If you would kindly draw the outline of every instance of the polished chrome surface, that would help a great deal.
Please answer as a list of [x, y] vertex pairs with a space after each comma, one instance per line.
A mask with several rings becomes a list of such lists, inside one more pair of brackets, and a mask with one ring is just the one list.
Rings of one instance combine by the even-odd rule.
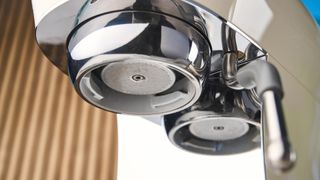
[[[296, 146], [297, 153], [299, 156], [299, 160], [295, 167], [294, 171], [281, 175], [275, 175], [272, 170], [267, 168], [268, 178], [273, 180], [284, 179], [319, 179], [320, 175], [319, 170], [319, 159], [317, 155], [319, 153], [318, 142], [319, 106], [319, 74], [313, 72], [318, 72], [320, 52], [319, 32], [310, 16], [298, 0], [286, 0], [282, 1], [272, 0], [256, 0], [252, 1], [242, 0], [233, 1], [199, 0], [190, 1], [186, 0], [185, 2], [195, 5], [204, 9], [203, 16], [211, 16], [210, 13], [216, 14], [226, 21], [241, 32], [245, 32], [244, 37], [250, 37], [255, 41], [254, 46], [260, 45], [266, 49], [269, 53], [268, 60], [277, 66], [283, 80], [284, 88], [286, 94], [283, 101], [285, 114], [288, 119], [288, 129], [291, 134], [293, 142]], [[55, 35], [59, 32], [56, 27], [62, 28], [55, 22], [61, 22], [67, 19], [73, 19], [66, 24], [71, 24], [68, 31], [72, 28], [74, 20], [74, 14], [69, 4], [84, 4], [82, 0], [71, 0], [59, 7], [55, 6], [61, 10], [64, 5], [68, 6], [67, 10], [72, 13], [66, 13], [68, 18], [60, 18], [59, 21], [49, 20], [49, 16], [55, 16], [59, 17], [59, 12], [51, 9], [42, 14], [49, 15], [43, 18], [40, 24], [45, 23], [42, 27], [47, 26], [50, 31], [48, 34]], [[59, 67], [66, 70], [66, 59], [58, 59], [53, 56], [47, 56]], [[47, 46], [46, 53], [53, 47], [58, 47], [52, 44]], [[39, 20], [37, 20], [35, 25], [39, 25]], [[42, 30], [42, 35], [47, 31]], [[58, 42], [63, 46], [64, 42]], [[64, 53], [64, 49], [58, 52]], [[80, 8], [76, 8], [76, 13]], [[53, 14], [48, 14], [50, 10]], [[250, 59], [248, 54], [246, 58]], [[212, 28], [210, 32], [214, 32]], [[38, 2], [45, 2], [41, 0]], [[220, 60], [216, 62], [219, 64]]]
[[267, 154], [272, 168], [276, 171], [285, 171], [291, 168], [294, 164], [296, 160], [296, 156], [292, 149], [289, 142], [288, 137], [286, 130], [284, 118], [281, 105], [278, 98], [276, 96], [273, 91], [267, 91], [263, 93], [263, 104], [264, 110], [265, 122], [268, 135], [268, 139]]
[[[234, 29], [236, 38], [238, 43], [237, 47], [239, 51], [247, 53], [249, 45], [254, 46], [257, 51], [257, 56], [262, 56], [266, 55], [266, 52], [252, 40], [242, 32], [223, 19], [223, 18], [201, 6], [196, 6], [186, 1], [168, 0], [159, 1], [155, 0], [141, 1], [143, 0], [125, 0], [120, 3], [115, 0], [100, 0], [91, 4], [90, 1], [75, 1], [71, 0], [59, 6], [46, 15], [37, 25], [36, 34], [37, 40], [42, 50], [52, 62], [64, 72], [67, 73], [67, 57], [57, 59], [54, 55], [50, 53], [50, 49], [59, 47], [59, 51], [64, 54], [65, 50], [65, 40], [76, 24], [86, 23], [87, 20], [91, 20], [103, 14], [124, 11], [140, 11], [158, 14], [165, 14], [170, 17], [182, 20], [201, 33], [204, 37], [208, 39], [213, 51], [218, 53], [223, 50], [222, 30], [222, 26]], [[221, 70], [222, 66], [217, 66], [213, 73]], [[244, 58], [247, 60], [255, 59], [256, 57]]]
[[267, 150], [267, 155], [270, 162], [270, 167], [279, 172], [284, 172], [292, 168], [294, 164], [296, 159], [295, 154], [292, 150], [286, 128], [285, 121], [280, 100], [283, 96], [282, 84], [280, 78], [279, 74], [277, 70], [274, 66], [269, 63], [264, 61], [259, 60], [254, 62], [250, 63], [238, 71], [237, 75], [237, 79], [241, 86], [247, 89], [254, 89], [257, 91], [257, 95], [262, 99], [262, 111], [264, 115], [262, 120], [266, 126], [268, 137], [265, 141], [268, 143]]
[[113, 12], [124, 11], [128, 11], [132, 10], [136, 11], [151, 12], [165, 14], [184, 20], [204, 33], [206, 32], [205, 23], [203, 18], [196, 8], [193, 6], [180, 0], [160, 0], [162, 1], [156, 0], [123, 0], [120, 2], [117, 0], [100, 0], [93, 3], [88, 0], [83, 5], [77, 16], [76, 22], [80, 23], [88, 19], [101, 14]]
[[68, 58], [75, 61], [80, 60], [84, 60], [91, 57], [102, 54], [140, 54], [181, 60], [181, 63], [192, 64], [199, 73], [205, 69], [210, 55], [210, 45], [205, 36], [199, 31], [186, 22], [171, 16], [150, 12], [124, 11], [122, 12], [108, 13], [96, 17], [76, 26], [69, 36], [68, 43]]
[[[238, 63], [241, 59], [239, 56], [239, 52], [237, 46], [236, 33], [237, 32], [225, 24], [223, 24], [222, 27], [221, 31], [222, 35], [222, 40], [223, 50], [224, 54], [222, 62], [222, 74], [224, 81], [225, 84], [229, 87], [233, 89], [240, 90], [244, 88], [238, 84], [236, 77], [238, 67]], [[249, 46], [248, 50], [250, 50], [250, 44]]]
[[222, 24], [221, 28], [221, 32], [222, 44], [224, 53], [237, 53], [238, 49], [237, 47], [238, 47], [236, 40], [236, 31], [231, 28], [226, 24]]
[[[285, 125], [285, 121], [282, 112], [281, 106], [278, 101], [276, 102], [275, 97], [272, 91], [263, 92], [262, 98], [263, 102], [262, 110], [265, 115], [263, 119], [266, 123], [269, 134], [267, 154], [272, 168], [276, 171], [281, 172], [291, 169], [295, 161], [295, 154], [292, 152], [287, 135]], [[225, 41], [223, 49], [225, 53], [223, 58], [222, 69], [222, 75], [225, 83], [229, 88], [240, 90], [244, 88], [243, 85], [238, 82], [237, 78], [238, 58], [236, 42], [234, 32], [232, 29], [227, 28], [223, 28], [223, 32], [225, 32], [223, 40]], [[259, 88], [259, 86], [265, 84], [260, 81], [270, 81], [270, 78], [266, 77], [260, 78], [258, 77], [271, 75], [267, 74], [259, 75], [260, 71], [254, 70], [248, 74], [245, 81], [248, 81], [247, 85], [253, 84], [253, 86], [248, 88], [252, 89], [251, 90], [250, 96], [257, 106], [260, 104], [255, 92], [254, 87]], [[256, 57], [256, 48], [252, 46], [248, 46], [247, 50], [246, 55]], [[261, 70], [263, 70], [263, 66], [260, 66]], [[278, 79], [273, 79], [276, 81]]]
[[249, 91], [239, 91], [233, 90], [222, 84], [219, 85], [219, 80], [215, 80], [209, 79], [202, 95], [198, 101], [191, 107], [180, 112], [173, 114], [164, 116], [164, 124], [169, 140], [176, 146], [184, 150], [196, 153], [211, 155], [219, 155], [236, 154], [249, 151], [259, 147], [261, 142], [260, 139], [260, 107], [256, 107], [249, 97]]
[[[156, 58], [148, 56], [136, 55], [100, 55], [92, 59], [80, 69], [79, 74], [75, 83], [75, 88], [85, 100], [103, 109], [111, 111], [129, 114], [144, 115], [166, 114], [179, 111], [193, 104], [201, 94], [202, 86], [202, 82], [190, 72], [186, 70], [187, 66], [183, 67], [174, 64], [170, 59]], [[123, 63], [129, 63], [138, 60], [142, 65], [147, 63], [157, 67], [164, 68], [173, 71], [176, 76], [176, 80], [170, 88], [160, 93], [154, 94], [148, 94], [142, 95], [136, 92], [126, 93], [116, 91], [106, 85], [101, 79], [100, 69], [106, 67], [111, 64], [116, 62]], [[139, 86], [141, 82], [137, 82], [134, 86]], [[154, 84], [158, 82], [150, 82]]]
[[177, 147], [191, 152], [210, 155], [225, 155], [236, 154], [249, 151], [260, 146], [260, 140], [259, 131], [260, 127], [259, 123], [253, 121], [248, 118], [245, 113], [236, 110], [228, 113], [218, 113], [211, 111], [194, 111], [187, 113], [176, 119], [169, 116], [165, 119], [165, 124], [169, 139]]
[[[222, 63], [220, 58], [215, 60], [219, 62], [210, 62], [218, 66], [211, 69], [210, 75], [222, 70], [223, 77], [227, 86], [236, 90], [243, 89], [237, 84], [235, 76], [238, 68], [239, 52], [244, 52], [248, 57], [242, 56], [244, 64], [266, 54], [262, 49], [236, 29], [216, 15], [196, 8], [192, 8], [194, 17], [198, 17], [198, 23], [194, 21], [189, 17], [179, 11], [179, 13], [169, 11], [165, 8], [156, 8], [163, 5], [153, 4], [154, 1], [138, 1], [128, 8], [124, 8], [128, 4], [121, 4], [122, 9], [118, 10], [112, 7], [101, 6], [107, 2], [102, 0], [92, 3], [88, 2], [83, 5], [76, 18], [76, 27], [70, 34], [67, 44], [69, 63], [69, 73], [79, 93], [91, 103], [104, 109], [118, 112], [143, 115], [154, 114], [168, 114], [182, 110], [193, 104], [199, 96], [205, 81], [207, 60], [209, 53], [208, 46], [212, 48], [212, 55], [220, 54], [221, 49], [224, 53]], [[140, 62], [135, 59], [129, 58], [132, 62], [137, 61], [137, 66], [142, 65], [156, 67], [166, 74], [158, 73], [153, 77], [146, 71], [135, 72], [129, 61], [122, 57], [113, 59], [113, 56], [106, 55], [139, 54], [159, 57], [148, 61], [146, 57], [138, 57]], [[176, 89], [173, 82], [173, 71], [169, 67], [183, 64], [184, 69], [176, 71], [187, 77], [188, 83], [183, 80], [184, 88]], [[175, 37], [175, 39], [167, 38], [161, 40], [148, 38], [148, 31], [164, 34], [167, 32], [155, 31], [160, 25], [172, 30], [163, 36]], [[123, 106], [115, 102], [115, 98], [122, 97], [131, 102], [139, 102], [136, 108], [129, 103]], [[153, 84], [156, 79], [157, 75], [167, 77], [168, 84], [164, 84], [157, 87]], [[170, 94], [160, 95], [161, 100], [157, 97], [146, 98], [147, 103], [143, 101], [140, 95], [153, 95], [169, 90]], [[108, 73], [106, 72], [116, 66], [115, 61], [127, 69], [128, 73], [120, 69]], [[188, 46], [184, 46], [187, 39], [195, 39], [202, 39]], [[186, 38], [177, 33], [175, 28], [171, 28], [168, 24], [178, 27], [177, 31], [190, 36]], [[124, 38], [118, 36], [127, 32], [127, 27], [133, 30]], [[116, 75], [116, 71], [123, 72], [118, 79], [111, 77]], [[141, 36], [143, 41], [148, 42], [150, 46], [140, 45]], [[171, 59], [182, 59], [181, 62], [168, 63]], [[207, 49], [207, 54], [196, 52], [200, 49]], [[88, 44], [95, 44], [99, 48], [88, 48]], [[173, 104], [183, 99], [187, 99], [184, 103]], [[196, 57], [191, 58], [192, 50], [195, 50]], [[181, 90], [187, 87], [188, 91], [185, 95]], [[201, 45], [201, 42], [206, 42], [208, 39], [210, 44]], [[218, 32], [215, 28], [221, 30], [219, 35], [211, 33]], [[221, 44], [215, 45], [214, 41], [218, 39]], [[116, 44], [108, 44], [108, 41], [117, 42]], [[132, 77], [139, 77], [139, 81], [132, 79]], [[168, 42], [161, 46], [156, 43]], [[170, 87], [176, 91], [170, 93]], [[199, 18], [203, 14], [207, 18]], [[111, 92], [113, 98], [106, 92]], [[176, 46], [178, 50], [172, 51]], [[140, 48], [135, 48], [138, 43]], [[197, 48], [192, 48], [195, 43]], [[189, 75], [194, 75], [196, 80]], [[175, 7], [185, 7], [176, 5]], [[141, 82], [146, 82], [143, 86]], [[164, 107], [157, 110], [160, 106]], [[94, 58], [99, 56], [98, 60]], [[198, 57], [199, 53], [202, 57]], [[147, 81], [150, 77], [151, 81]], [[115, 92], [120, 94], [113, 94]]]
[[238, 54], [236, 53], [227, 53], [223, 55], [222, 70], [222, 74], [224, 81], [225, 84], [229, 87], [233, 89], [240, 90], [244, 88], [238, 84], [236, 77], [238, 66], [238, 60], [239, 62]]
[[[219, 78], [220, 71], [230, 73], [230, 82], [234, 80], [238, 65], [243, 65], [260, 57], [266, 56], [266, 52], [241, 31], [216, 14], [200, 7], [191, 5], [182, 1], [170, 1], [166, 3], [155, 1], [124, 1], [120, 3], [111, 3], [111, 1], [101, 0], [93, 3], [86, 2], [76, 14], [73, 23], [69, 22], [65, 32], [61, 34], [61, 39], [68, 39], [67, 44], [60, 42], [61, 47], [65, 46], [68, 50], [69, 68], [69, 74], [79, 94], [89, 102], [103, 109], [115, 112], [142, 115], [169, 114], [181, 111], [196, 103], [202, 92], [208, 74], [210, 74], [209, 80]], [[257, 142], [251, 143], [250, 137], [257, 139], [258, 129], [254, 126], [249, 128], [242, 137], [240, 132], [234, 140], [235, 144], [240, 143], [243, 149], [233, 150], [232, 153], [250, 150], [259, 146]], [[59, 42], [51, 43], [50, 39], [45, 36], [44, 28], [40, 22], [37, 28], [37, 36], [40, 47], [55, 47]], [[137, 61], [137, 66], [151, 66], [163, 71], [153, 74], [144, 70], [136, 71], [134, 67], [129, 64]], [[242, 105], [242, 110], [244, 115], [256, 120], [261, 117], [257, 113], [247, 112], [246, 105]], [[160, 76], [167, 80], [167, 84], [154, 86]], [[231, 115], [224, 118], [233, 122], [232, 116], [238, 116], [229, 111]], [[231, 153], [231, 149], [225, 148], [220, 154], [226, 154]], [[128, 69], [112, 70], [118, 64]], [[247, 125], [246, 118], [239, 118]], [[230, 69], [228, 65], [228, 61], [234, 65]], [[225, 116], [219, 110], [217, 116]], [[216, 85], [222, 83], [215, 81], [212, 85]], [[227, 53], [235, 55], [232, 59]], [[57, 61], [49, 56], [50, 61]], [[239, 89], [236, 85], [232, 85], [235, 89]], [[50, 21], [50, 17], [44, 21]], [[59, 67], [64, 71], [64, 67]], [[228, 68], [226, 72], [223, 68]]]
[[[78, 24], [103, 14], [124, 11], [138, 11], [142, 12], [166, 14], [177, 19], [183, 19], [188, 24], [199, 30], [206, 37], [206, 30], [204, 26], [204, 20], [194, 7], [182, 1], [170, 0], [164, 0], [160, 1], [156, 0], [125, 0], [120, 2], [116, 0], [100, 0], [93, 3], [89, 1], [78, 2], [70, 1], [63, 5], [58, 7], [38, 24], [36, 36], [41, 48], [51, 61], [59, 67], [63, 72], [67, 72], [66, 64], [60, 62], [67, 62], [67, 58], [61, 59], [57, 59], [47, 51], [52, 48], [58, 45], [63, 46], [65, 45], [65, 40], [74, 27], [74, 24]], [[69, 6], [71, 11], [76, 7], [78, 7], [78, 11], [73, 11], [68, 17], [64, 18], [63, 23], [65, 24], [62, 30], [54, 27], [48, 28], [58, 21], [52, 20], [58, 18], [60, 23], [61, 11], [69, 11], [65, 7]], [[136, 18], [142, 18], [141, 15]], [[158, 19], [163, 21], [165, 19]], [[70, 19], [71, 16], [74, 19]], [[155, 20], [153, 23], [157, 23]], [[64, 49], [60, 50], [64, 52]]]
[[[244, 31], [269, 52], [268, 61], [275, 65], [280, 73], [283, 84], [285, 95], [282, 101], [286, 122], [292, 143], [297, 154], [297, 161], [294, 168], [289, 172], [282, 174], [275, 173], [273, 168], [266, 168], [267, 179], [273, 180], [294, 179], [308, 179], [316, 180], [320, 179], [319, 136], [320, 109], [319, 102], [320, 72], [319, 74], [320, 56], [320, 32], [313, 20], [299, 0], [285, 0], [281, 1], [273, 0], [255, 0], [248, 2], [247, 0], [227, 1], [221, 1], [195, 0], [198, 2], [224, 17], [233, 24]], [[265, 139], [269, 138], [266, 134]]]
[[209, 73], [210, 58], [211, 50], [210, 45], [205, 37], [197, 30], [184, 21], [168, 15], [151, 12], [129, 11], [118, 12], [103, 14], [79, 24], [75, 28], [71, 33], [67, 41], [69, 68], [69, 74], [78, 93], [89, 102], [103, 109], [115, 112], [128, 114], [145, 115], [166, 114], [178, 111], [190, 106], [199, 98], [206, 78]]
[[248, 93], [248, 95], [250, 99], [255, 105], [256, 107], [260, 107], [262, 106], [262, 102], [260, 97], [258, 95], [255, 89], [251, 89]]

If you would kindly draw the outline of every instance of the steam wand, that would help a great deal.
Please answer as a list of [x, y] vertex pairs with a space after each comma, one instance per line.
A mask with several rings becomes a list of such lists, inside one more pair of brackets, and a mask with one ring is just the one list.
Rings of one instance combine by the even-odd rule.
[[265, 121], [268, 136], [268, 140], [267, 155], [270, 164], [275, 170], [283, 172], [292, 168], [296, 159], [295, 153], [293, 151], [290, 144], [285, 124], [285, 121], [281, 104], [281, 100], [283, 96], [283, 93], [279, 74], [276, 68], [271, 64], [265, 61], [257, 60], [245, 66], [238, 71], [236, 75], [236, 79], [241, 86], [246, 89], [251, 89], [256, 88], [258, 94], [263, 103], [263, 113]]
[[[283, 96], [282, 88], [279, 74], [275, 67], [266, 61], [257, 60], [243, 67], [239, 71], [236, 69], [231, 70], [227, 68], [224, 68], [223, 74], [227, 85], [231, 88], [239, 90], [242, 89], [251, 89], [256, 88], [258, 95], [262, 100], [263, 106], [263, 111], [268, 137], [267, 157], [272, 168], [278, 171], [283, 172], [292, 168], [296, 160], [296, 156], [291, 147], [286, 128], [285, 121], [281, 104], [281, 100]], [[231, 54], [224, 56], [224, 66], [228, 66], [228, 64], [236, 63], [236, 56]]]
[[223, 50], [224, 52], [222, 67], [222, 76], [226, 85], [231, 88], [237, 90], [256, 88], [257, 93], [262, 101], [264, 120], [263, 122], [266, 124], [267, 133], [269, 138], [268, 139], [267, 156], [271, 166], [274, 170], [282, 172], [286, 171], [292, 168], [296, 160], [296, 156], [291, 147], [287, 133], [283, 112], [280, 100], [282, 99], [283, 93], [279, 74], [276, 68], [271, 64], [262, 60], [256, 60], [244, 66], [238, 70], [239, 51], [238, 51], [236, 39], [236, 32], [225, 24], [223, 24], [221, 29]]

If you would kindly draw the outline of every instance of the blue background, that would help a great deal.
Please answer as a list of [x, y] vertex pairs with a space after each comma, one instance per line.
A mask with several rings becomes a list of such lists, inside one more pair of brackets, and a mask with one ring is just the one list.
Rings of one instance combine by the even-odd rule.
[[320, 0], [301, 0], [301, 1], [305, 6], [306, 8], [309, 12], [316, 22], [319, 28], [320, 26]]

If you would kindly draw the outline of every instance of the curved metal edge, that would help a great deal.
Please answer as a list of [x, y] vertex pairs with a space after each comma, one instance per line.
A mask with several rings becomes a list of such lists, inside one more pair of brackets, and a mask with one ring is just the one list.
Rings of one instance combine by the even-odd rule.
[[[60, 43], [62, 44], [44, 44], [39, 41], [37, 33], [44, 33], [46, 32], [41, 32], [41, 28], [42, 24], [46, 21], [48, 21], [48, 17], [51, 15], [60, 8], [60, 9], [64, 7], [67, 3], [66, 3], [59, 6], [54, 10], [51, 12], [47, 14], [47, 16], [42, 19], [39, 24], [36, 28], [36, 36], [37, 42], [39, 46], [42, 51], [54, 65], [58, 67], [62, 72], [67, 73], [67, 62], [66, 64], [67, 59], [65, 55], [62, 55], [65, 53], [65, 49], [61, 48], [61, 47], [65, 47], [65, 42]], [[260, 50], [262, 54], [267, 55], [267, 52], [260, 46], [249, 36], [242, 31], [234, 25], [223, 18], [211, 10], [207, 8], [196, 2], [189, 0], [184, 0], [180, 2], [182, 2], [190, 5], [195, 7], [200, 14], [204, 20], [204, 22], [208, 22], [215, 23], [211, 21], [215, 18], [215, 21], [220, 21], [220, 23], [224, 23], [228, 26], [235, 30], [238, 34], [244, 37], [244, 38], [255, 46]], [[55, 57], [55, 54], [51, 53], [53, 49], [58, 48], [56, 47], [60, 47], [57, 54], [62, 54], [61, 57]], [[209, 27], [207, 34], [208, 32], [209, 41], [211, 44], [214, 43], [213, 39], [210, 39], [210, 34], [215, 33], [211, 31]], [[72, 16], [76, 17], [76, 13]], [[64, 37], [65, 37], [69, 34], [65, 34]], [[70, 33], [71, 29], [70, 29], [68, 33]], [[62, 59], [60, 58], [63, 57]]]
[[[193, 74], [187, 70], [188, 66], [187, 64], [179, 63], [180, 65], [173, 64], [171, 59], [162, 58], [156, 57], [151, 57], [155, 59], [150, 59], [150, 56], [125, 54], [123, 55], [120, 54], [116, 55], [103, 55], [97, 56], [93, 58], [87, 63], [82, 67], [80, 68], [78, 73], [73, 84], [79, 96], [89, 103], [103, 110], [107, 110], [106, 109], [99, 105], [92, 102], [83, 96], [81, 92], [79, 84], [80, 84], [81, 80], [86, 74], [90, 72], [90, 69], [95, 68], [97, 68], [96, 62], [100, 62], [98, 66], [102, 66], [107, 64], [111, 62], [110, 59], [112, 59], [112, 62], [116, 61], [120, 61], [124, 59], [133, 58], [133, 57], [141, 59], [148, 59], [148, 61], [155, 61], [175, 70], [181, 73], [183, 72], [184, 75], [191, 81], [193, 85], [195, 85], [196, 90], [194, 96], [191, 101], [190, 101], [182, 107], [176, 109], [169, 112], [162, 113], [156, 114], [133, 114], [131, 115], [135, 115], [147, 117], [151, 117], [164, 115], [171, 114], [177, 112], [178, 112], [191, 106], [196, 102], [201, 95], [202, 90], [203, 86], [203, 81], [200, 79], [195, 78], [194, 74]], [[124, 113], [108, 110], [108, 111], [120, 114], [124, 114]]]

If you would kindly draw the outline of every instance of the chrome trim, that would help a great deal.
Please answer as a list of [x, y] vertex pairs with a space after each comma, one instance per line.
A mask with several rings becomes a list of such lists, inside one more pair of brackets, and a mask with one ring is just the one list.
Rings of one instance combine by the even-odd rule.
[[[160, 115], [172, 113], [186, 108], [190, 106], [199, 98], [209, 71], [211, 48], [209, 43], [202, 33], [183, 20], [170, 16], [153, 12], [141, 11], [134, 11], [130, 10], [103, 14], [87, 20], [77, 25], [70, 34], [67, 41], [69, 75], [78, 93], [85, 99], [91, 103], [103, 109], [119, 113], [142, 115]], [[97, 81], [97, 87], [93, 86], [92, 73], [99, 78], [96, 72], [101, 68], [120, 61], [129, 63], [135, 61], [151, 63], [155, 66], [165, 67], [172, 70], [178, 78], [172, 87], [166, 91], [160, 93], [143, 96], [139, 94], [127, 94], [115, 91], [110, 87], [106, 88], [106, 84]], [[185, 97], [170, 103], [175, 99], [168, 96], [178, 92]], [[162, 107], [156, 105], [155, 101], [160, 98], [167, 99], [167, 102]], [[139, 106], [134, 106], [134, 101], [140, 102]], [[117, 101], [122, 101], [122, 105], [117, 105]], [[111, 99], [111, 93], [113, 97], [117, 97], [119, 99]], [[98, 89], [104, 87], [99, 94]], [[126, 103], [132, 104], [127, 106]]]
[[[256, 148], [260, 146], [260, 141], [255, 141], [259, 135], [260, 131], [260, 124], [249, 119], [243, 112], [236, 110], [230, 113], [219, 113], [211, 111], [194, 111], [187, 113], [176, 119], [172, 118], [175, 116], [166, 116], [165, 122], [165, 126], [169, 139], [175, 146], [179, 148], [190, 152], [203, 154], [210, 155], [225, 155], [236, 154], [249, 151]], [[231, 140], [222, 141], [204, 140], [194, 136], [189, 129], [190, 124], [206, 121], [211, 121], [214, 119], [223, 119], [227, 120], [238, 121], [249, 124], [249, 131], [244, 135], [238, 138]]]
[[236, 78], [237, 71], [238, 67], [238, 63], [239, 59], [238, 58], [238, 54], [234, 53], [227, 53], [223, 55], [222, 70], [222, 74], [224, 81], [225, 84], [229, 87], [236, 90], [240, 90], [244, 88], [241, 86], [240, 85]]
[[265, 118], [265, 122], [268, 136], [267, 154], [268, 158], [272, 168], [276, 171], [281, 172], [286, 171], [292, 168], [296, 161], [296, 155], [293, 151], [291, 146], [289, 140], [286, 130], [284, 116], [282, 111], [280, 99], [276, 97], [273, 91], [265, 91], [262, 96], [263, 102], [263, 110]]
[[[260, 132], [261, 128], [260, 117], [255, 115], [260, 112], [260, 107], [256, 107], [249, 99], [247, 92], [233, 90], [222, 84], [219, 84], [219, 80], [208, 80], [201, 96], [197, 102], [189, 108], [176, 113], [164, 116], [164, 124], [169, 140], [176, 146], [187, 151], [203, 154], [212, 155], [221, 155], [234, 154], [248, 151], [260, 147]], [[249, 125], [249, 131], [242, 136], [235, 139], [223, 141], [218, 141], [205, 139], [198, 137], [194, 134], [193, 134], [189, 128], [192, 124], [201, 122], [208, 123], [221, 121], [221, 119], [228, 121], [239, 121]]]
[[[69, 6], [71, 7], [77, 2], [71, 1], [58, 7], [50, 12], [47, 16], [43, 18], [36, 28], [36, 37], [40, 47], [49, 60], [65, 73], [67, 73], [67, 57], [60, 59], [55, 56], [56, 52], [61, 54], [65, 53], [65, 40], [72, 30], [74, 26], [101, 15], [107, 13], [123, 11], [138, 11], [163, 14], [184, 21], [192, 27], [200, 32], [210, 43], [213, 52], [217, 52], [223, 50], [223, 44], [221, 44], [223, 36], [221, 33], [222, 26], [229, 27], [235, 31], [235, 37], [239, 43], [238, 50], [245, 53], [250, 49], [246, 50], [249, 45], [255, 46], [257, 57], [268, 54], [261, 47], [235, 26], [221, 17], [211, 10], [203, 6], [192, 1], [186, 0], [182, 1], [178, 0], [164, 0], [160, 1], [156, 0], [124, 0], [120, 2], [116, 0], [100, 0], [90, 4], [89, 0], [82, 4], [82, 8], [79, 7], [79, 10], [63, 21], [65, 27], [58, 29], [60, 21], [51, 21], [59, 16], [61, 11], [65, 10]], [[218, 66], [212, 73], [221, 71], [221, 66]], [[244, 61], [256, 58], [254, 57], [246, 57]], [[49, 29], [51, 34], [47, 34]]]
[[[76, 90], [81, 97], [88, 102], [102, 109], [118, 113], [132, 114], [137, 115], [149, 116], [169, 114], [180, 111], [194, 104], [200, 96], [202, 91], [202, 88], [204, 81], [187, 70], [188, 66], [180, 63], [176, 63], [170, 59], [141, 55], [123, 54], [113, 55], [101, 55], [93, 58], [88, 61], [88, 63], [84, 64], [78, 72], [75, 78], [74, 85]], [[90, 97], [84, 93], [85, 87], [81, 84], [85, 83], [85, 80], [89, 78], [90, 80], [91, 73], [95, 70], [114, 62], [128, 61], [138, 59], [143, 62], [152, 62], [168, 68], [172, 70], [176, 73], [180, 73], [182, 75], [187, 79], [181, 84], [189, 87], [194, 89], [191, 92], [192, 96], [184, 99], [184, 104], [180, 104], [179, 106], [165, 106], [159, 111], [154, 110], [153, 112], [151, 106], [144, 106], [140, 103], [145, 103], [145, 105], [149, 105], [151, 99], [158, 95], [150, 95], [146, 96], [136, 95], [127, 95], [122, 93], [118, 93], [109, 89], [108, 91], [96, 91], [89, 86], [87, 90], [91, 91], [93, 96]], [[168, 90], [172, 91], [176, 91], [180, 90], [179, 87], [174, 87]], [[116, 109], [114, 103], [119, 103]], [[178, 84], [180, 87], [181, 82], [177, 82]], [[104, 96], [105, 93], [109, 94], [108, 96]], [[130, 110], [126, 109], [129, 105]], [[139, 111], [134, 109], [143, 109]], [[132, 105], [125, 104], [127, 103]]]
[[[142, 54], [150, 56], [155, 56], [173, 59], [178, 59], [189, 65], [191, 63], [198, 72], [204, 71], [211, 53], [210, 44], [202, 34], [187, 23], [177, 18], [161, 14], [151, 12], [129, 11], [120, 11], [122, 12], [109, 13], [100, 15], [76, 26], [69, 36], [67, 42], [68, 58], [74, 61], [83, 60], [101, 54]], [[112, 46], [94, 54], [91, 54], [80, 59], [73, 56], [72, 52], [75, 48], [75, 46], [80, 44], [85, 39], [90, 39], [87, 41], [100, 44], [94, 44], [96, 50], [100, 46]], [[108, 39], [102, 39], [104, 34], [98, 31], [102, 30], [107, 30]], [[115, 41], [121, 41], [118, 39], [122, 39], [122, 45]], [[89, 50], [90, 46], [81, 50]], [[137, 26], [143, 26], [142, 29]], [[133, 32], [138, 31], [137, 34]], [[93, 38], [91, 37], [97, 35]]]

